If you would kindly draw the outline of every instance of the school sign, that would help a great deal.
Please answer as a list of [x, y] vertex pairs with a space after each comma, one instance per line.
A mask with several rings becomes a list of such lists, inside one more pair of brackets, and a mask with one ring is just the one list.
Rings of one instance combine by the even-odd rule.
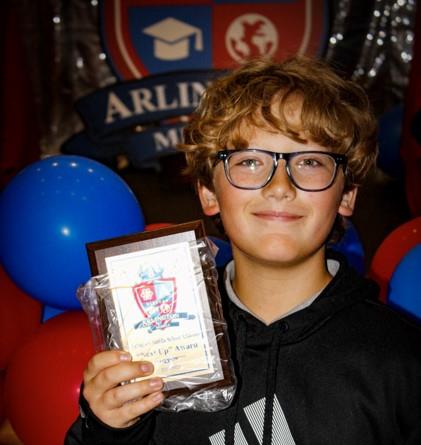
[[252, 57], [267, 56], [280, 60], [292, 54], [318, 55], [323, 49], [327, 14], [325, 1], [319, 0], [249, 1], [205, 0], [166, 1], [124, 0], [103, 0], [99, 6], [101, 40], [110, 64], [119, 82], [113, 86], [95, 92], [79, 100], [76, 106], [85, 124], [85, 131], [75, 136], [64, 145], [64, 151], [100, 158], [102, 154], [126, 153], [134, 165], [141, 165], [145, 160], [173, 152], [175, 146], [180, 140], [185, 119], [197, 106], [200, 96], [207, 84], [224, 70], [232, 68]]

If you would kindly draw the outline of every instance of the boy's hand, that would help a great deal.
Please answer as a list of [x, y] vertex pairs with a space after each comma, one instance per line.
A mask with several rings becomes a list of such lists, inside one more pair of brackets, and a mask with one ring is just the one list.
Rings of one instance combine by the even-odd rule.
[[124, 385], [119, 383], [153, 374], [153, 365], [149, 362], [133, 362], [128, 352], [112, 350], [99, 353], [93, 356], [84, 372], [84, 385], [83, 394], [94, 414], [104, 423], [115, 428], [123, 428], [131, 425], [141, 416], [159, 405], [164, 397], [162, 392], [163, 382], [161, 378], [156, 377]]

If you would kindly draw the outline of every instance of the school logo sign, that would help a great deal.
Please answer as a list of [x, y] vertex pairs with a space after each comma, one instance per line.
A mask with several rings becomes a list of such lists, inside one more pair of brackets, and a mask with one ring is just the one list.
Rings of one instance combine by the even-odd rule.
[[261, 1], [239, 0], [172, 0], [102, 0], [99, 5], [100, 31], [105, 51], [119, 82], [80, 98], [75, 105], [85, 125], [85, 130], [75, 135], [62, 145], [62, 152], [87, 156], [100, 160], [112, 158], [123, 152], [134, 167], [141, 167], [152, 160], [175, 152], [175, 147], [181, 140], [186, 119], [196, 107], [207, 84], [224, 71], [256, 56], [267, 56], [280, 60], [292, 54], [316, 55], [324, 46], [326, 8], [325, 0], [283, 0]]
[[252, 2], [248, 1], [222, 0], [207, 1], [203, 0], [172, 2], [136, 0], [107, 0], [100, 3], [101, 32], [106, 52], [116, 74], [121, 80], [138, 79], [146, 75], [177, 70], [194, 69], [228, 68], [252, 57], [261, 56], [270, 56], [280, 60], [288, 55], [299, 53], [313, 55], [317, 54], [324, 45], [326, 6], [324, 0], [280, 0]]

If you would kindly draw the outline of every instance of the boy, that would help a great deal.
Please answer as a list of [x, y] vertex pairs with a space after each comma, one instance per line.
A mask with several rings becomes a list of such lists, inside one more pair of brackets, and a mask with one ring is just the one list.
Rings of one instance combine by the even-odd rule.
[[188, 173], [196, 180], [201, 203], [206, 216], [219, 215], [225, 231], [231, 242], [234, 260], [220, 274], [220, 291], [224, 303], [238, 385], [236, 396], [228, 409], [214, 413], [195, 412], [165, 413], [155, 410], [163, 399], [163, 380], [156, 378], [118, 387], [119, 382], [151, 374], [154, 364], [133, 362], [122, 350], [98, 353], [90, 362], [85, 372], [81, 416], [69, 432], [66, 444], [255, 444], [340, 445], [421, 444], [421, 334], [419, 329], [376, 301], [377, 287], [351, 270], [342, 258], [326, 251], [327, 240], [340, 228], [341, 218], [351, 216], [359, 185], [376, 159], [376, 127], [366, 96], [358, 86], [340, 78], [321, 62], [294, 57], [279, 64], [264, 60], [256, 60], [217, 80], [209, 87], [194, 117], [185, 132], [185, 143], [179, 148], [186, 153]]

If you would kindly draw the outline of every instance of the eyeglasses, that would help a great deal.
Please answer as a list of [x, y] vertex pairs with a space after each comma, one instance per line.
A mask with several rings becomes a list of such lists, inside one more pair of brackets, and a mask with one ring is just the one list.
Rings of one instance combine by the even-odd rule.
[[282, 153], [250, 148], [252, 149], [228, 150], [222, 150], [217, 153], [217, 159], [223, 161], [226, 176], [229, 182], [234, 186], [241, 189], [254, 190], [265, 187], [273, 177], [280, 159], [285, 160], [285, 169], [290, 180], [299, 190], [316, 192], [326, 190], [334, 183], [338, 170], [338, 166], [342, 166], [344, 173], [347, 165], [347, 156], [335, 153], [316, 151], [304, 151], [288, 153]]

